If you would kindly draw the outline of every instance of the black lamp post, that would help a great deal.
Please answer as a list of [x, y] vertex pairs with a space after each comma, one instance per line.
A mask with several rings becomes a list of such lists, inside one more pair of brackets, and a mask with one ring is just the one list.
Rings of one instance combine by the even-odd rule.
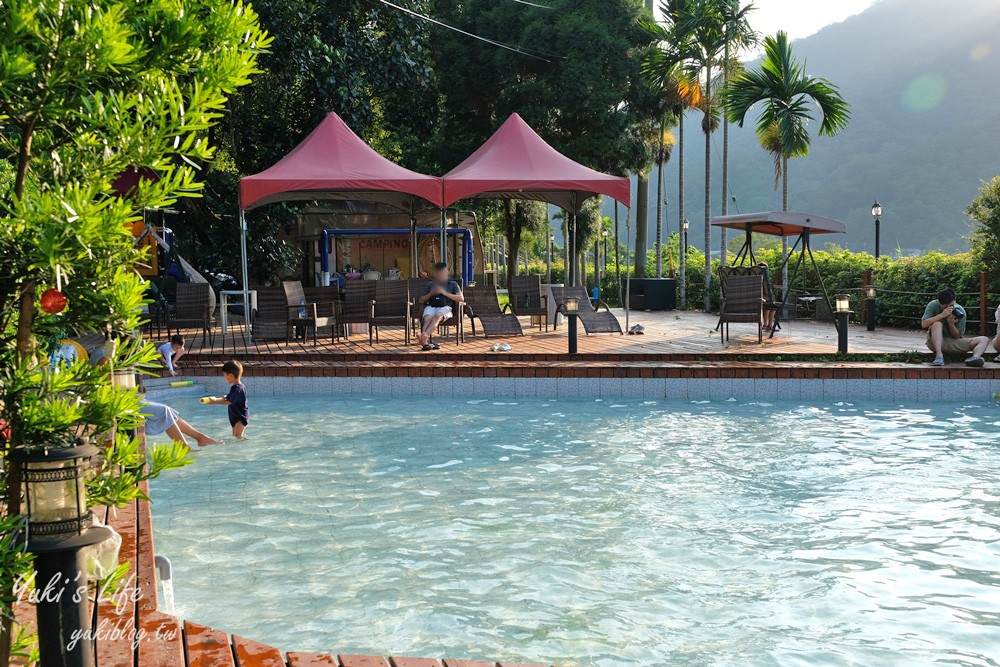
[[87, 569], [83, 548], [103, 541], [111, 536], [111, 530], [102, 526], [93, 527], [93, 513], [87, 508], [85, 472], [92, 457], [98, 453], [98, 448], [88, 444], [30, 451], [14, 450], [12, 458], [20, 468], [26, 500], [26, 549], [35, 555], [35, 585], [38, 592], [37, 613], [40, 667], [94, 667], [94, 653], [87, 585]]
[[848, 295], [840, 294], [835, 295], [835, 311], [837, 319], [838, 337], [838, 354], [847, 354], [848, 350], [848, 331], [850, 312], [850, 300]]
[[688, 250], [688, 232], [690, 224], [689, 220], [685, 220], [683, 224], [683, 252], [686, 254]]
[[552, 248], [554, 240], [554, 234], [550, 232], [547, 237], [547, 283], [552, 284], [552, 263], [553, 259], [552, 254]]
[[875, 331], [876, 327], [877, 312], [876, 309], [876, 289], [874, 285], [867, 285], [864, 289], [864, 295], [866, 303], [867, 313], [867, 331]]
[[877, 260], [880, 256], [880, 217], [883, 211], [882, 206], [878, 203], [877, 198], [871, 209], [871, 213], [875, 220], [875, 257]]
[[569, 354], [577, 354], [578, 350], [577, 331], [577, 322], [579, 310], [579, 299], [575, 297], [567, 297], [564, 307], [564, 312], [568, 320], [568, 350]]

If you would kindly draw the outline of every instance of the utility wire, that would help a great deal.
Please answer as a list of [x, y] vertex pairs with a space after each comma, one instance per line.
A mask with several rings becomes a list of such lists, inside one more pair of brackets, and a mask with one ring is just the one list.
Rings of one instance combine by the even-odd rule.
[[526, 5], [538, 8], [550, 9], [554, 9], [553, 7], [545, 5], [533, 3], [526, 0], [512, 0], [515, 2]]
[[520, 49], [516, 47], [480, 36], [445, 23], [431, 17], [392, 3], [387, 0], [377, 0], [382, 4], [415, 17], [464, 35], [519, 54], [545, 62], [551, 62], [545, 58]]

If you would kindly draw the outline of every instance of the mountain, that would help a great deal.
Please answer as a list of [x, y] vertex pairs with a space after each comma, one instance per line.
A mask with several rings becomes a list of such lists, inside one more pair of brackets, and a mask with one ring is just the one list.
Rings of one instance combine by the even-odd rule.
[[[852, 122], [840, 136], [817, 137], [818, 123], [812, 124], [813, 144], [810, 156], [790, 161], [790, 208], [844, 220], [849, 230], [846, 237], [823, 237], [856, 250], [874, 251], [874, 226], [870, 210], [876, 196], [884, 208], [881, 251], [965, 250], [971, 226], [963, 212], [984, 181], [1000, 173], [1000, 0], [967, 0], [951, 3], [934, 0], [882, 0], [864, 12], [793, 43], [797, 59], [806, 61], [808, 73], [833, 81], [852, 107]], [[738, 203], [729, 207], [731, 213], [781, 209], [781, 195], [773, 189], [773, 160], [760, 147], [753, 132], [755, 113], [744, 128], [732, 127], [730, 141], [730, 182]], [[704, 141], [699, 118], [693, 115], [685, 125], [686, 179], [685, 215], [691, 222], [690, 240], [698, 246], [704, 217]], [[669, 229], [677, 231], [677, 150], [665, 173]], [[713, 215], [721, 213], [721, 130], [713, 135]], [[650, 244], [655, 230], [655, 175], [650, 188]]]

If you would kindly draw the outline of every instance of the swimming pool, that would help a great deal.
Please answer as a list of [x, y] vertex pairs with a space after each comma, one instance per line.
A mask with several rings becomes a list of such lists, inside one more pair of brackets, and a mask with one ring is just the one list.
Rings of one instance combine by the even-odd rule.
[[[526, 401], [253, 397], [250, 440], [200, 451], [197, 463], [153, 482], [155, 549], [172, 560], [179, 615], [285, 649], [522, 660], [577, 665], [843, 665], [995, 664], [1000, 652], [1000, 416], [995, 405], [862, 408], [845, 403], [820, 407], [777, 403], [613, 401]], [[175, 404], [194, 425], [216, 435], [229, 430], [224, 411], [186, 399]]]

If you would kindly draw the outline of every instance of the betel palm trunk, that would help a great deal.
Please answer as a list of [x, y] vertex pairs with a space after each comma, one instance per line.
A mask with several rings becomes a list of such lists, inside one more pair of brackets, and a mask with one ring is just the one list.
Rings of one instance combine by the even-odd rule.
[[660, 140], [657, 158], [657, 187], [656, 204], [657, 208], [656, 215], [656, 240], [655, 244], [656, 252], [656, 278], [663, 278], [663, 259], [662, 254], [663, 226], [663, 180], [664, 150], [663, 139], [664, 125], [661, 121], [660, 130]]
[[704, 280], [704, 311], [709, 312], [711, 304], [710, 296], [711, 276], [711, 146], [711, 128], [712, 96], [711, 83], [712, 68], [710, 62], [706, 67], [706, 77], [704, 102], [707, 119], [705, 130], [705, 205], [704, 228], [704, 247], [705, 257]]
[[[788, 211], [788, 156], [782, 156], [782, 211]], [[783, 292], [787, 292], [789, 286], [788, 281], [788, 268], [787, 264], [788, 252], [788, 238], [783, 236], [782, 239], [782, 257], [783, 261], [782, 280]]]
[[682, 308], [686, 308], [686, 286], [687, 282], [686, 269], [686, 253], [684, 225], [685, 221], [684, 198], [685, 174], [684, 163], [684, 119], [685, 111], [683, 107], [678, 115], [678, 125], [679, 157], [678, 166], [679, 170], [678, 181], [678, 230], [680, 242], [679, 281], [680, 303]]

